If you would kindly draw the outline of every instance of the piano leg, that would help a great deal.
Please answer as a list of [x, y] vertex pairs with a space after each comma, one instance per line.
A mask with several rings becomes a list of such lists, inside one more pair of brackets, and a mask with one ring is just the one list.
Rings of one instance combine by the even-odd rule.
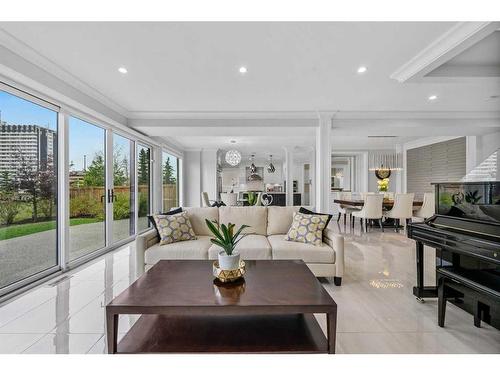
[[435, 286], [431, 287], [424, 287], [424, 246], [422, 242], [416, 241], [416, 257], [417, 279], [417, 285], [413, 289], [413, 293], [417, 298], [418, 301], [423, 303], [424, 302], [423, 298], [437, 298], [437, 289]]
[[445, 288], [446, 288], [445, 283], [445, 279], [441, 278], [439, 282], [438, 291], [438, 324], [440, 327], [444, 327], [446, 305], [447, 299], [446, 301]]

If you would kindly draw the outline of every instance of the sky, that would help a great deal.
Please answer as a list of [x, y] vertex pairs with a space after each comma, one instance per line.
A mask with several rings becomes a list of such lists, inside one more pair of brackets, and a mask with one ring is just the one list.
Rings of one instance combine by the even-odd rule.
[[[97, 153], [104, 153], [105, 147], [105, 130], [97, 126], [76, 118], [70, 116], [69, 127], [69, 159], [73, 164], [72, 170], [78, 171], [83, 170], [84, 156], [86, 157], [88, 167]], [[57, 112], [51, 110], [23, 99], [0, 90], [0, 100], [1, 122], [5, 121], [8, 124], [30, 124], [42, 126], [57, 131]], [[114, 134], [114, 141], [115, 147], [120, 147], [122, 155], [129, 159], [128, 139]], [[164, 153], [164, 164], [166, 156], [171, 158], [170, 164], [176, 169], [175, 157]]]

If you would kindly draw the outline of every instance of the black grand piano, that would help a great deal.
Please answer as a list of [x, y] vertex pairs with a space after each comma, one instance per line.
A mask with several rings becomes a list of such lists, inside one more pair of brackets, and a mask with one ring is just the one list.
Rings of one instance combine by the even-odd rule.
[[[417, 283], [412, 292], [421, 302], [425, 298], [435, 298], [439, 296], [439, 310], [438, 317], [439, 325], [444, 325], [444, 314], [447, 300], [474, 315], [474, 324], [479, 327], [482, 320], [500, 330], [500, 181], [482, 182], [435, 183], [436, 214], [423, 222], [408, 224], [408, 237], [416, 241]], [[424, 245], [436, 248], [436, 286], [424, 286]]]

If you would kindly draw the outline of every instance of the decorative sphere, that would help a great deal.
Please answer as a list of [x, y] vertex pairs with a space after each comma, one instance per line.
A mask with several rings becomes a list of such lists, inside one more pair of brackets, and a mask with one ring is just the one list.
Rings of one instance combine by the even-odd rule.
[[225, 159], [226, 161], [229, 165], [234, 166], [238, 165], [241, 161], [241, 154], [239, 151], [235, 150], [230, 150], [226, 152]]

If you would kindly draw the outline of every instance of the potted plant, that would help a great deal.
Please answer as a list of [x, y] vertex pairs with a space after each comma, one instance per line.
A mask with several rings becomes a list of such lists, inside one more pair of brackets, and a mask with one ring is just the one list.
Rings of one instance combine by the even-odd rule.
[[218, 260], [220, 269], [225, 270], [234, 270], [239, 268], [240, 260], [240, 254], [235, 249], [237, 243], [245, 236], [241, 232], [246, 228], [250, 226], [246, 225], [243, 225], [234, 233], [235, 224], [229, 223], [227, 225], [218, 223], [218, 221], [214, 221], [212, 222], [207, 219], [205, 219], [206, 224], [210, 231], [214, 234], [215, 238], [210, 239], [212, 243], [222, 248], [222, 249], [218, 254]]

